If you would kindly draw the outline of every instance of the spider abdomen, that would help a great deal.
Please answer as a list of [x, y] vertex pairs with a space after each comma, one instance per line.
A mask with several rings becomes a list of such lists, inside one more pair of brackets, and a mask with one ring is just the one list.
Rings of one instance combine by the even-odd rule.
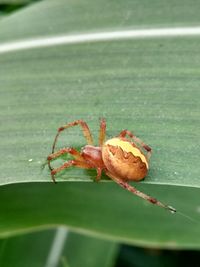
[[105, 143], [102, 149], [102, 156], [104, 163], [106, 167], [109, 172], [116, 175], [121, 178], [125, 180], [129, 180], [138, 181], [142, 179], [147, 175], [148, 169], [148, 163], [146, 158], [144, 154], [137, 147], [133, 145], [130, 141], [121, 139], [122, 138], [112, 138]]

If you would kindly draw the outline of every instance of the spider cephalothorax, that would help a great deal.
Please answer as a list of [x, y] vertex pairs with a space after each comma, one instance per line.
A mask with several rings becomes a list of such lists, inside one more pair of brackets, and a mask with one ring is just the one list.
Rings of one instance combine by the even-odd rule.
[[[152, 203], [174, 212], [176, 211], [173, 207], [166, 205], [151, 197], [139, 191], [135, 188], [127, 183], [129, 181], [138, 181], [143, 179], [147, 174], [149, 167], [149, 160], [152, 152], [151, 148], [129, 131], [124, 129], [117, 137], [105, 141], [106, 125], [105, 119], [102, 119], [100, 123], [99, 142], [99, 146], [94, 146], [92, 136], [88, 126], [83, 120], [77, 120], [67, 124], [59, 128], [52, 147], [52, 154], [49, 155], [47, 159], [49, 168], [51, 171], [51, 175], [54, 182], [55, 182], [55, 175], [62, 170], [72, 166], [88, 169], [96, 167], [97, 173], [96, 181], [100, 180], [102, 171], [114, 181], [122, 187], [142, 198], [143, 198]], [[54, 153], [56, 143], [59, 135], [64, 130], [75, 125], [81, 125], [83, 132], [88, 144], [82, 148], [81, 152], [69, 147], [61, 149]], [[62, 155], [67, 153], [71, 154], [74, 159], [66, 162], [61, 166], [55, 169], [52, 168], [50, 162]]]

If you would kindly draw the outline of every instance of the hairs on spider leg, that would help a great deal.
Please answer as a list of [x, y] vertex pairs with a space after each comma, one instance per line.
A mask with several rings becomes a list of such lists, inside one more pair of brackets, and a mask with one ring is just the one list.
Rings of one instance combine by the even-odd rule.
[[48, 165], [48, 160], [45, 161], [45, 162], [41, 164], [41, 170], [45, 170], [43, 169], [47, 166], [45, 165]]

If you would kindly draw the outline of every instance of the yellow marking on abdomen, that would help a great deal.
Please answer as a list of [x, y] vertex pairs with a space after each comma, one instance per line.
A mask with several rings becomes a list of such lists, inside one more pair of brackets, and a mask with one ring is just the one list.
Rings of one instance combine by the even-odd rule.
[[136, 157], [140, 157], [140, 158], [146, 165], [148, 170], [148, 163], [145, 156], [144, 156], [138, 148], [134, 147], [133, 146], [130, 142], [121, 140], [118, 138], [112, 138], [114, 139], [110, 139], [106, 141], [105, 145], [109, 144], [110, 145], [114, 146], [118, 146], [122, 148], [122, 150], [128, 153], [129, 152], [130, 152]]

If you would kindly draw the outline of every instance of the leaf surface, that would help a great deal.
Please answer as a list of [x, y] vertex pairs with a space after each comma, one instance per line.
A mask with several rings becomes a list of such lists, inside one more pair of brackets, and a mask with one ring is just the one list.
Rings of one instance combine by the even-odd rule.
[[[199, 176], [200, 169], [199, 164], [200, 109], [199, 72], [200, 66], [199, 43], [200, 37], [198, 36], [137, 38], [126, 40], [109, 40], [48, 46], [9, 52], [0, 54], [0, 104], [1, 112], [0, 165], [1, 201], [0, 209], [2, 216], [0, 224], [0, 234], [4, 236], [37, 228], [63, 224], [80, 231], [85, 231], [136, 244], [169, 247], [199, 247], [200, 243], [197, 234], [199, 230], [199, 203], [198, 199], [200, 183]], [[97, 184], [89, 183], [96, 177], [96, 172], [72, 168], [56, 176], [58, 181], [68, 181], [68, 183], [60, 183], [56, 186], [46, 183], [35, 183], [51, 181], [48, 169], [42, 171], [41, 167], [51, 150], [53, 139], [59, 126], [77, 119], [84, 119], [88, 124], [97, 141], [99, 128], [99, 117], [105, 117], [107, 121], [107, 138], [117, 135], [122, 129], [129, 129], [153, 148], [153, 154], [149, 176], [137, 187], [171, 205], [194, 221], [179, 214], [174, 216], [158, 208], [146, 204], [110, 182], [104, 182]], [[111, 2], [85, 1], [43, 1], [26, 8], [0, 21], [0, 39], [2, 44], [24, 39], [73, 34], [79, 35], [88, 32], [106, 32], [133, 29], [184, 26], [197, 25], [199, 18], [199, 3], [192, 1], [193, 5], [187, 1], [171, 10], [167, 4], [156, 1], [151, 5], [145, 1], [130, 1], [126, 4]], [[57, 148], [72, 146], [80, 149], [86, 143], [78, 126], [61, 135]], [[54, 163], [60, 165], [62, 160]], [[192, 14], [187, 10], [193, 10]]]

